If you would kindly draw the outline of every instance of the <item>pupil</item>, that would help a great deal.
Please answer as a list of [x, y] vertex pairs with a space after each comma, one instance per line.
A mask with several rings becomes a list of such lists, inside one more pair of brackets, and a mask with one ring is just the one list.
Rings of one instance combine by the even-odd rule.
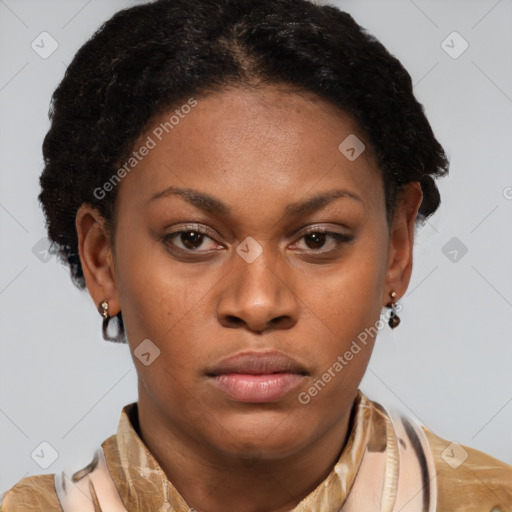
[[198, 248], [193, 245], [196, 244], [201, 245], [203, 234], [192, 231], [190, 231], [185, 233], [181, 234], [181, 239], [184, 246], [190, 249], [195, 249]]
[[324, 245], [325, 241], [326, 234], [324, 233], [312, 233], [314, 234], [307, 235], [306, 240], [313, 240], [313, 247], [310, 247], [310, 244], [308, 244], [309, 248], [311, 248], [316, 249], [321, 247]]

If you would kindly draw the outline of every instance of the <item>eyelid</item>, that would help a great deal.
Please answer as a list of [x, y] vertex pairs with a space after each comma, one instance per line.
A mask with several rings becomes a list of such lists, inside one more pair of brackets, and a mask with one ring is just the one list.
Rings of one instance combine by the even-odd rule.
[[324, 234], [335, 243], [336, 247], [335, 249], [327, 250], [317, 250], [313, 249], [301, 251], [306, 254], [315, 254], [320, 256], [322, 254], [328, 254], [340, 249], [342, 246], [351, 242], [354, 240], [354, 235], [346, 233], [342, 233], [321, 227], [317, 227], [315, 228], [309, 228], [301, 232], [299, 236], [296, 237], [296, 241], [292, 245], [297, 244], [309, 234], [313, 233], [317, 233]]
[[350, 237], [353, 236], [348, 233], [341, 232], [332, 227], [323, 225], [314, 225], [308, 227], [303, 230], [299, 231], [296, 235], [294, 235], [295, 238], [299, 237], [300, 238], [308, 234], [313, 233], [317, 233], [317, 232], [329, 234], [330, 233], [342, 236]]
[[178, 234], [182, 232], [192, 231], [196, 231], [202, 234], [208, 235], [209, 237], [213, 239], [218, 243], [217, 240], [218, 235], [215, 231], [211, 229], [206, 226], [198, 224], [187, 224], [182, 226], [177, 230], [168, 234], [173, 235]]
[[187, 253], [198, 255], [202, 253], [205, 254], [213, 252], [213, 250], [199, 250], [195, 251], [184, 249], [175, 245], [171, 240], [182, 233], [190, 232], [191, 231], [199, 233], [208, 238], [217, 245], [225, 245], [217, 241], [218, 236], [215, 232], [206, 226], [198, 224], [189, 223], [178, 227], [179, 228], [164, 234], [161, 238], [165, 245], [172, 246], [175, 250]]

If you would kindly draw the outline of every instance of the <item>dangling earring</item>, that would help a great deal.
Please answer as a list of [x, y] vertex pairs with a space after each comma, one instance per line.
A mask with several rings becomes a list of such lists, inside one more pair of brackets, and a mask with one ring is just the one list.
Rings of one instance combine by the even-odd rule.
[[105, 299], [100, 303], [99, 308], [98, 307], [100, 313], [103, 317], [102, 332], [104, 339], [106, 340], [108, 339], [107, 330], [110, 319], [109, 312], [108, 314], [109, 305], [107, 300]]
[[391, 301], [392, 302], [385, 307], [387, 307], [391, 308], [391, 310], [389, 318], [388, 323], [391, 329], [393, 329], [397, 327], [400, 323], [400, 319], [397, 314], [396, 311], [396, 303], [394, 300], [397, 295], [394, 291], [390, 293]]
[[123, 342], [124, 332], [124, 327], [122, 321], [120, 317], [118, 317], [118, 322], [119, 332], [114, 336], [110, 336], [108, 333], [108, 327], [109, 323], [112, 318], [109, 314], [109, 302], [105, 299], [98, 305], [98, 310], [103, 317], [102, 329], [102, 333], [104, 340], [109, 341], [119, 342]]

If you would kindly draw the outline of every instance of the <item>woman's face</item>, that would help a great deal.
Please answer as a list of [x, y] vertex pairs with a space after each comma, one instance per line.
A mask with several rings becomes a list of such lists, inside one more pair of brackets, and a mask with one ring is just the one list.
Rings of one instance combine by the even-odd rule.
[[[274, 87], [255, 89], [235, 88], [197, 99], [194, 107], [174, 110], [157, 119], [134, 148], [151, 147], [119, 185], [115, 250], [106, 260], [112, 273], [111, 293], [97, 286], [86, 268], [87, 283], [96, 303], [109, 296], [112, 316], [121, 310], [139, 381], [139, 404], [184, 436], [221, 453], [274, 458], [294, 454], [346, 419], [370, 357], [379, 318], [392, 290], [403, 294], [410, 278], [411, 231], [421, 194], [415, 189], [407, 210], [400, 211], [396, 229], [390, 232], [386, 219], [383, 185], [369, 146], [356, 158], [361, 148], [354, 136], [367, 144], [354, 121], [318, 98], [287, 93]], [[224, 359], [241, 354], [245, 356], [226, 363]]]

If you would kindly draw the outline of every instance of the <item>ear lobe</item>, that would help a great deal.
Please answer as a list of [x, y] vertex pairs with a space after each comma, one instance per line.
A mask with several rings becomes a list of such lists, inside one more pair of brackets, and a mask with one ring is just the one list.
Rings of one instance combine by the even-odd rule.
[[383, 300], [384, 305], [389, 303], [389, 293], [394, 290], [397, 294], [397, 299], [403, 296], [409, 284], [412, 272], [414, 237], [414, 233], [418, 211], [423, 198], [420, 182], [410, 182], [403, 187], [397, 196], [397, 203], [393, 219], [390, 242], [385, 296]]
[[114, 267], [108, 230], [106, 229], [105, 220], [97, 210], [84, 202], [77, 212], [75, 220], [75, 226], [77, 231], [79, 256], [88, 290], [96, 306], [106, 299], [109, 303], [109, 316], [114, 316], [120, 311], [118, 296], [114, 275]]

